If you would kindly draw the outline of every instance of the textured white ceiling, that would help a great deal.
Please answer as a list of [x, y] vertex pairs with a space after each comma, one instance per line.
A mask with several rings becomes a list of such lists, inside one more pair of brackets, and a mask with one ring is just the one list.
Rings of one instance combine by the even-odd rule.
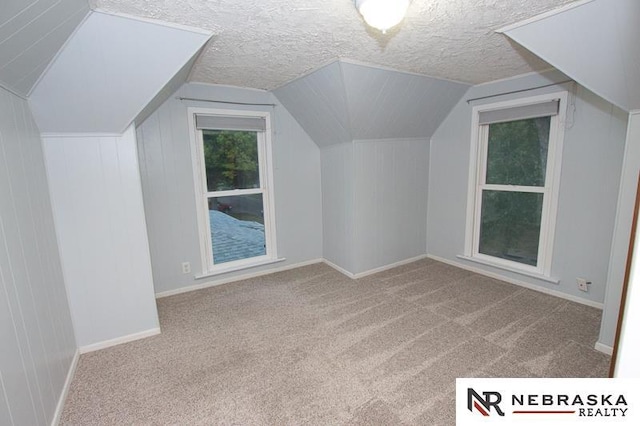
[[368, 27], [355, 9], [353, 0], [89, 0], [93, 6], [106, 11], [124, 13], [213, 30], [213, 39], [195, 66], [190, 79], [194, 81], [267, 89], [274, 89], [336, 58], [346, 58], [436, 77], [471, 83], [480, 83], [549, 68], [548, 64], [508, 41], [505, 36], [495, 33], [495, 29], [536, 15], [574, 1], [564, 0], [413, 0], [404, 21], [385, 35]]

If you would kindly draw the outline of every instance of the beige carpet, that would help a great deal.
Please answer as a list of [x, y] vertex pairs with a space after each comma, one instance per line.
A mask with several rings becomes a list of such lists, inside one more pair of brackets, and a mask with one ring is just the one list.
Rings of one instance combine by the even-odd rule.
[[325, 265], [320, 264], [158, 300], [162, 335], [81, 356], [60, 424], [84, 425], [165, 424], [196, 425], [343, 425], [406, 425], [455, 424], [454, 399], [455, 377], [605, 377], [610, 358], [593, 349], [598, 334], [601, 311], [488, 278], [430, 260], [422, 260], [358, 280], [351, 280]]

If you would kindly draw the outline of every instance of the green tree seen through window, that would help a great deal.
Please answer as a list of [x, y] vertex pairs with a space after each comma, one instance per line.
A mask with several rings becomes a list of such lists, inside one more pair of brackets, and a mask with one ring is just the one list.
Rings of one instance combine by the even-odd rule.
[[208, 192], [238, 189], [256, 188], [260, 187], [259, 177], [257, 132], [250, 131], [204, 130], [203, 135], [204, 154]]
[[[479, 252], [491, 256], [504, 258], [533, 266], [537, 265], [543, 200], [543, 193], [517, 192], [484, 189], [482, 197], [482, 207]], [[499, 123], [494, 123], [489, 126], [488, 144], [486, 167], [486, 183], [490, 185], [512, 185], [528, 187], [540, 187], [545, 185], [545, 180], [549, 141], [550, 117], [542, 117]]]

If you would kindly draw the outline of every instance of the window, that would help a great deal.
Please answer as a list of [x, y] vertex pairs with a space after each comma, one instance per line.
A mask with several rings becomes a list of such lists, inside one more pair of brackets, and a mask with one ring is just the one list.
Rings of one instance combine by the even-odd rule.
[[472, 150], [466, 248], [464, 253], [473, 259], [509, 269], [548, 277], [550, 272], [560, 167], [566, 94], [562, 92], [514, 101], [504, 102], [474, 107], [473, 114]]
[[276, 258], [273, 219], [270, 162], [270, 135], [269, 114], [264, 112], [229, 111], [189, 108], [190, 123], [192, 128], [192, 141], [194, 156], [194, 173], [203, 271], [204, 275], [263, 264]]

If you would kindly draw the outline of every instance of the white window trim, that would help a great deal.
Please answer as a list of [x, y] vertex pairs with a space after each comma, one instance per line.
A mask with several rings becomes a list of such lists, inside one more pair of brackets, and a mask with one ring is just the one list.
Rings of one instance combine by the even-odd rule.
[[[527, 276], [538, 275], [551, 278], [551, 273], [560, 181], [568, 92], [562, 91], [529, 97], [474, 106], [472, 110], [472, 127], [470, 144], [469, 175], [464, 255], [468, 258], [476, 259], [482, 263], [514, 272], [521, 272]], [[481, 191], [477, 190], [479, 182], [483, 182], [484, 168], [483, 154], [486, 158], [486, 152], [481, 152], [479, 148], [486, 150], [486, 143], [482, 142], [483, 133], [489, 126], [481, 127], [479, 123], [479, 113], [483, 111], [530, 105], [559, 98], [559, 108], [558, 113], [551, 121], [547, 167], [545, 181], [546, 195], [544, 199], [541, 223], [541, 232], [537, 267], [482, 254], [477, 252], [479, 233], [480, 202]], [[512, 190], [519, 189], [513, 185]]]
[[[277, 250], [273, 186], [272, 136], [270, 112], [259, 111], [215, 109], [198, 107], [187, 107], [194, 183], [200, 251], [201, 257], [202, 273], [195, 277], [205, 277], [267, 264], [278, 261]], [[245, 195], [251, 192], [261, 192], [263, 196], [263, 212], [264, 216], [266, 255], [214, 265], [213, 258], [210, 223], [208, 217], [208, 202], [203, 147], [202, 130], [196, 130], [195, 115], [211, 115], [245, 117], [260, 117], [265, 119], [266, 127], [264, 133], [258, 131], [258, 147], [260, 186], [259, 190], [238, 190], [226, 191], [227, 195]]]

